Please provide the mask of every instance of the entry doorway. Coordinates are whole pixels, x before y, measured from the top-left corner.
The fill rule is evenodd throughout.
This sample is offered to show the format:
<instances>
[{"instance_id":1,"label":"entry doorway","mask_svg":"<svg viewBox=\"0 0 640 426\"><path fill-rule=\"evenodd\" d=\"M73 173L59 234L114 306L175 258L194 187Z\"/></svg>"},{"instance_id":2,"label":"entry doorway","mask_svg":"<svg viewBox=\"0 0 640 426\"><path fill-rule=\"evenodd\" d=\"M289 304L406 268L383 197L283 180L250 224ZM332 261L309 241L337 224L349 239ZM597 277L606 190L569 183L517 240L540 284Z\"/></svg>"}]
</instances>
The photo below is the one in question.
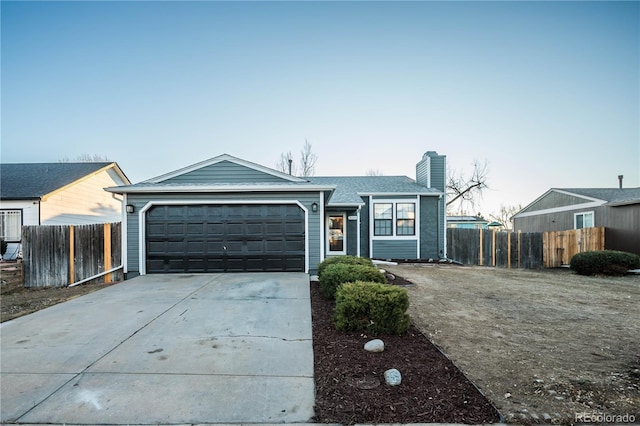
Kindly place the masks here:
<instances>
[{"instance_id":1,"label":"entry doorway","mask_svg":"<svg viewBox=\"0 0 640 426\"><path fill-rule=\"evenodd\" d=\"M328 230L327 235L328 255L342 255L346 254L346 215L342 212L337 214L328 214L327 219L327 228Z\"/></svg>"}]
</instances>

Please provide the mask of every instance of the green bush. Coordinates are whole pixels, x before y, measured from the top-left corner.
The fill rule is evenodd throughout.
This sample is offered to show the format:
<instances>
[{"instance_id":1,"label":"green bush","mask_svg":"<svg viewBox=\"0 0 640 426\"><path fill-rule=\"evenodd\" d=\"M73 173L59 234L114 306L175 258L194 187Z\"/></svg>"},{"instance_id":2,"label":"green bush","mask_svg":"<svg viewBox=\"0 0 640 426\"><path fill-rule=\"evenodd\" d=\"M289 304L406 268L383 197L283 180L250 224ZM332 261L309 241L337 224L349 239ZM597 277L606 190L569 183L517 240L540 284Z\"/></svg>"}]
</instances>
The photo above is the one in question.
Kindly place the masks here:
<instances>
[{"instance_id":1,"label":"green bush","mask_svg":"<svg viewBox=\"0 0 640 426\"><path fill-rule=\"evenodd\" d=\"M318 265L318 277L321 277L325 268L330 265L336 264L340 264L363 265L373 267L374 265L371 259L348 255L342 256L333 256L327 258Z\"/></svg>"},{"instance_id":2,"label":"green bush","mask_svg":"<svg viewBox=\"0 0 640 426\"><path fill-rule=\"evenodd\" d=\"M347 283L340 286L336 293L336 306L334 316L334 323L339 330L350 331L362 331L372 335L383 334L404 334L410 326L410 318L406 313L409 306L409 298L406 290L392 285L358 281L354 283Z\"/></svg>"},{"instance_id":3,"label":"green bush","mask_svg":"<svg viewBox=\"0 0 640 426\"><path fill-rule=\"evenodd\" d=\"M580 275L594 275L598 274L607 275L624 275L630 269L635 269L640 268L640 256L632 253L610 250L603 250L601 251L592 251L579 253L573 256L570 262L570 268Z\"/></svg>"},{"instance_id":4,"label":"green bush","mask_svg":"<svg viewBox=\"0 0 640 426\"><path fill-rule=\"evenodd\" d=\"M386 277L376 267L357 264L334 263L325 267L322 274L319 279L321 291L326 298L330 299L334 299L337 288L343 283L359 281L368 281L382 283L386 283Z\"/></svg>"}]
</instances>

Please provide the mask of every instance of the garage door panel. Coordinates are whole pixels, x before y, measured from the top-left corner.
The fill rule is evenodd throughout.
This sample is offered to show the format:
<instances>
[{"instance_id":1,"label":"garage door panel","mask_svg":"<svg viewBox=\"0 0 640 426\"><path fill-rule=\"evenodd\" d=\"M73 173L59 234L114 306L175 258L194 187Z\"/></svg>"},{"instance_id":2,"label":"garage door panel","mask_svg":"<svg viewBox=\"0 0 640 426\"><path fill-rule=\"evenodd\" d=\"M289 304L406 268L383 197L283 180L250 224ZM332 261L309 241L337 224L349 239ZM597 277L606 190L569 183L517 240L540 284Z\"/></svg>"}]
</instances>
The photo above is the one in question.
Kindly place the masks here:
<instances>
[{"instance_id":1,"label":"garage door panel","mask_svg":"<svg viewBox=\"0 0 640 426\"><path fill-rule=\"evenodd\" d=\"M146 214L147 250L147 272L153 272L294 271L304 271L305 263L305 245L304 212L298 205L218 205L154 206Z\"/></svg>"},{"instance_id":2,"label":"garage door panel","mask_svg":"<svg viewBox=\"0 0 640 426\"><path fill-rule=\"evenodd\" d=\"M225 234L228 236L244 236L245 234L245 228L243 223L234 222L230 222L226 224L225 225Z\"/></svg>"},{"instance_id":3,"label":"garage door panel","mask_svg":"<svg viewBox=\"0 0 640 426\"><path fill-rule=\"evenodd\" d=\"M222 223L206 223L205 228L205 233L209 236L220 236L224 235L224 224Z\"/></svg>"},{"instance_id":4,"label":"garage door panel","mask_svg":"<svg viewBox=\"0 0 640 426\"><path fill-rule=\"evenodd\" d=\"M264 252L265 248L265 245L263 240L248 240L250 241L246 241L246 249L247 253L251 254L256 253L260 253Z\"/></svg>"},{"instance_id":5,"label":"garage door panel","mask_svg":"<svg viewBox=\"0 0 640 426\"><path fill-rule=\"evenodd\" d=\"M246 234L250 236L252 235L257 236L263 234L264 224L262 223L247 223L246 226Z\"/></svg>"},{"instance_id":6,"label":"garage door panel","mask_svg":"<svg viewBox=\"0 0 640 426\"><path fill-rule=\"evenodd\" d=\"M284 232L284 227L282 223L269 223L265 224L265 234L268 235L282 235Z\"/></svg>"},{"instance_id":7,"label":"garage door panel","mask_svg":"<svg viewBox=\"0 0 640 426\"><path fill-rule=\"evenodd\" d=\"M172 235L179 236L183 235L185 231L185 224L181 223L167 223L166 226L166 234L170 236Z\"/></svg>"},{"instance_id":8,"label":"garage door panel","mask_svg":"<svg viewBox=\"0 0 640 426\"><path fill-rule=\"evenodd\" d=\"M186 231L188 235L196 235L196 236L200 235L200 236L204 234L205 232L205 224L203 223L187 223L186 226Z\"/></svg>"}]
</instances>

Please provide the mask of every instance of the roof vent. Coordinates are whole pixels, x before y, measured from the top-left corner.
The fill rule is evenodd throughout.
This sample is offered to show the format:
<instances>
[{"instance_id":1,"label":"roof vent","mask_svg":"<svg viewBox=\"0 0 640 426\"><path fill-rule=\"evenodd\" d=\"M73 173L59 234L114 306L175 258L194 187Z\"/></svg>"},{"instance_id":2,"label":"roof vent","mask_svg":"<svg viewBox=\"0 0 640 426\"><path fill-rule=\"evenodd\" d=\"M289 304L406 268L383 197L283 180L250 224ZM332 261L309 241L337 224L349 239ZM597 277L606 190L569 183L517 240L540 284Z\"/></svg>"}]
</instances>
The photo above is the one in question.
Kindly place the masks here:
<instances>
[{"instance_id":1,"label":"roof vent","mask_svg":"<svg viewBox=\"0 0 640 426\"><path fill-rule=\"evenodd\" d=\"M622 189L623 187L623 177L625 176L621 175L618 175L619 185L619 189Z\"/></svg>"}]
</instances>

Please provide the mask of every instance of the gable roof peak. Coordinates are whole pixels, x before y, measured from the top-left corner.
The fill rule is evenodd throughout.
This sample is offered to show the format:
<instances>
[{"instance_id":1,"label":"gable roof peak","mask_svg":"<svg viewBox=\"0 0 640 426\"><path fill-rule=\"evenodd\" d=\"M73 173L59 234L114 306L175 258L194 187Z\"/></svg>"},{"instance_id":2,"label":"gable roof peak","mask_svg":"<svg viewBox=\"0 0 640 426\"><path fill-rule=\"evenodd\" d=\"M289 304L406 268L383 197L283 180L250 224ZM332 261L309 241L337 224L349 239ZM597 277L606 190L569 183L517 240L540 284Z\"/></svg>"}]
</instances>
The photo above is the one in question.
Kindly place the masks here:
<instances>
[{"instance_id":1,"label":"gable roof peak","mask_svg":"<svg viewBox=\"0 0 640 426\"><path fill-rule=\"evenodd\" d=\"M144 181L141 183L160 183L173 178L219 163L226 161L264 173L293 182L307 182L307 180L287 174L271 168L267 167L224 153L215 157L182 168Z\"/></svg>"},{"instance_id":2,"label":"gable roof peak","mask_svg":"<svg viewBox=\"0 0 640 426\"><path fill-rule=\"evenodd\" d=\"M41 199L51 193L108 169L113 169L125 184L131 183L115 161L105 162L68 162L46 163L0 163L0 199Z\"/></svg>"}]
</instances>

